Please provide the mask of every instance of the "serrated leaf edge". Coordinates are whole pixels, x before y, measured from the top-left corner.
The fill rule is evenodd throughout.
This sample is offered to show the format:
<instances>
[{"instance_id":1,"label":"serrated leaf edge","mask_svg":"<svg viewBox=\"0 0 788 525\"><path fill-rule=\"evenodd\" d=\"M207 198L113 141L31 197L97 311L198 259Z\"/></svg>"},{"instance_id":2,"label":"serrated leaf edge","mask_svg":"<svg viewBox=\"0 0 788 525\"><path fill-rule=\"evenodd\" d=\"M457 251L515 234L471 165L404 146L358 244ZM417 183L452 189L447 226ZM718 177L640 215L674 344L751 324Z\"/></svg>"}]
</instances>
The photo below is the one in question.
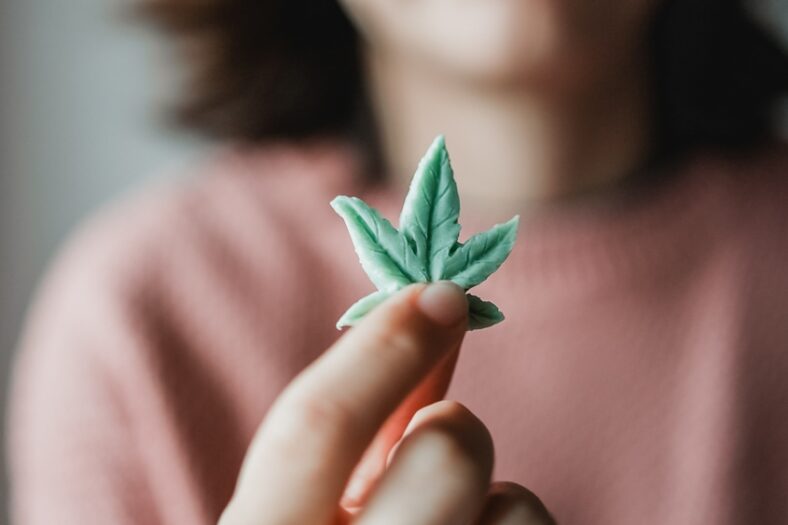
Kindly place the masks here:
<instances>
[{"instance_id":1,"label":"serrated leaf edge","mask_svg":"<svg viewBox=\"0 0 788 525\"><path fill-rule=\"evenodd\" d=\"M412 252L411 248L389 221L381 216L378 211L368 205L362 200L355 197L337 196L330 203L332 207L344 221L348 229L353 245L363 269L375 286L381 291L386 290L391 291L415 282L427 282L427 277L423 268L408 264L408 257L417 262L417 256ZM399 275L383 273L380 267L368 264L366 254L368 249L363 243L362 234L366 234L370 237L369 241L379 248L381 253L386 256ZM398 255L389 253L380 241L380 232L387 231L401 242L403 253ZM376 231L361 232L357 223L350 214L354 213L360 217L358 207L368 213L375 225Z\"/></svg>"},{"instance_id":2,"label":"serrated leaf edge","mask_svg":"<svg viewBox=\"0 0 788 525\"><path fill-rule=\"evenodd\" d=\"M472 294L467 294L469 308L468 323L468 329L469 331L491 327L503 321L505 317L498 307L493 303L482 299ZM493 308L493 315L481 315L473 313L480 311L481 307Z\"/></svg>"},{"instance_id":3,"label":"serrated leaf edge","mask_svg":"<svg viewBox=\"0 0 788 525\"><path fill-rule=\"evenodd\" d=\"M340 329L346 326L353 326L359 322L363 317L380 304L389 298L395 292L381 291L376 291L362 298L349 307L347 311L343 314L336 324L336 328Z\"/></svg>"},{"instance_id":4,"label":"serrated leaf edge","mask_svg":"<svg viewBox=\"0 0 788 525\"><path fill-rule=\"evenodd\" d=\"M510 255L515 243L519 226L519 215L515 215L512 219L504 223L497 224L485 231L474 235L465 243L458 246L442 263L441 279L452 280L465 289L468 290L480 284L497 271ZM503 244L503 254L499 256L499 260L491 262L487 261L490 265L487 272L470 280L469 276L463 277L464 273L468 272L471 267L478 265L486 259L478 257L473 260L469 259L464 265L456 269L451 269L451 273L447 273L447 267L451 266L452 261L462 257L464 250L469 250L475 242L498 231L503 230L498 242L487 249L485 253L489 253Z\"/></svg>"}]
</instances>

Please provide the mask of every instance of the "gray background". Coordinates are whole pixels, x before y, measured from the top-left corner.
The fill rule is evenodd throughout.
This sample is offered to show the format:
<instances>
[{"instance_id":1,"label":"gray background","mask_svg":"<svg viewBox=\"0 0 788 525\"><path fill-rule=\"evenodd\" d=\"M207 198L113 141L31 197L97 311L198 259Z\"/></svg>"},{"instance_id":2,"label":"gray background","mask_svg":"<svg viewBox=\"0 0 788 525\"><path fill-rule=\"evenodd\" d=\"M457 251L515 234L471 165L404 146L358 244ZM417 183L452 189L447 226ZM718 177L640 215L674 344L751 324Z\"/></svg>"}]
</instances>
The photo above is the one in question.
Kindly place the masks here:
<instances>
[{"instance_id":1,"label":"gray background","mask_svg":"<svg viewBox=\"0 0 788 525\"><path fill-rule=\"evenodd\" d=\"M162 96L174 76L170 73L163 44L123 16L128 0L0 0L0 406L5 407L8 372L13 350L31 293L55 250L75 224L100 203L165 172L173 172L200 152L198 145L165 129L159 117ZM0 503L0 523L6 522L5 499L7 485L2 475Z\"/></svg>"},{"instance_id":2,"label":"gray background","mask_svg":"<svg viewBox=\"0 0 788 525\"><path fill-rule=\"evenodd\" d=\"M12 351L29 298L51 255L70 229L98 204L164 171L175 172L178 166L201 154L205 146L175 135L158 124L158 102L173 79L163 46L143 30L119 16L132 0L0 0L0 264L0 406L4 407L8 370ZM788 45L788 0L759 0L766 13L764 20L778 31ZM4 522L5 483L0 480L0 522Z\"/></svg>"}]
</instances>

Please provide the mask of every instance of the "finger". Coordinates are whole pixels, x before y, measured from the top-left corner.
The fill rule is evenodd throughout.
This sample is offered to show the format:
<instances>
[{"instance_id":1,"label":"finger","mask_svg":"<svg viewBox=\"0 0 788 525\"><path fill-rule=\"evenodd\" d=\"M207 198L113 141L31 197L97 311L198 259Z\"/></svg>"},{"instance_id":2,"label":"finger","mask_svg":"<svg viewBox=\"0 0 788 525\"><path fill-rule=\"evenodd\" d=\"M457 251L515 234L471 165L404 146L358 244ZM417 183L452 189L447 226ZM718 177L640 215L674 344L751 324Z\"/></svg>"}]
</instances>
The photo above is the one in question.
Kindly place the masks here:
<instances>
[{"instance_id":1,"label":"finger","mask_svg":"<svg viewBox=\"0 0 788 525\"><path fill-rule=\"evenodd\" d=\"M493 445L488 431L474 415L457 402L443 401L420 410L398 447L389 467L358 516L357 523L361 525L381 524L444 525L469 522L482 509L488 489L493 462Z\"/></svg>"},{"instance_id":2,"label":"finger","mask_svg":"<svg viewBox=\"0 0 788 525\"><path fill-rule=\"evenodd\" d=\"M459 348L443 358L443 359L405 400L386 421L356 467L347 486L341 504L348 508L356 508L363 505L372 487L385 470L387 459L392 448L401 438L405 429L418 410L441 400L446 394L459 354Z\"/></svg>"},{"instance_id":3,"label":"finger","mask_svg":"<svg viewBox=\"0 0 788 525\"><path fill-rule=\"evenodd\" d=\"M492 486L482 514L477 525L556 525L555 521L537 496L527 489L517 484L509 482L498 482Z\"/></svg>"},{"instance_id":4,"label":"finger","mask_svg":"<svg viewBox=\"0 0 788 525\"><path fill-rule=\"evenodd\" d=\"M255 513L266 516L268 523L326 523L334 518L339 500L350 473L368 444L388 416L443 357L458 347L467 324L467 303L462 290L454 284L436 283L408 287L374 310L362 323L352 329L292 382L274 404L250 447L228 512Z\"/></svg>"}]
</instances>

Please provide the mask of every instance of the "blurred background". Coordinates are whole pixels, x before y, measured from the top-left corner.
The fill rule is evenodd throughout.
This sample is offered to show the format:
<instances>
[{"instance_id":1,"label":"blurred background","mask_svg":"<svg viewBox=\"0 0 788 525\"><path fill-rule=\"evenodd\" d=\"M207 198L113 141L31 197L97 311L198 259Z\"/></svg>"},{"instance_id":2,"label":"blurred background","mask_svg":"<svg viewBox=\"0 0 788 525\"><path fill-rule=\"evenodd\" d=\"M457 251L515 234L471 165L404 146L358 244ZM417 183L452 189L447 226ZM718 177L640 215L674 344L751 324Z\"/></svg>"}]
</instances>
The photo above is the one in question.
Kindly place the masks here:
<instances>
[{"instance_id":1,"label":"blurred background","mask_svg":"<svg viewBox=\"0 0 788 525\"><path fill-rule=\"evenodd\" d=\"M4 412L8 377L14 346L32 293L50 258L69 231L86 215L107 200L116 197L152 179L183 172L184 167L211 147L167 129L162 123L160 108L177 75L170 69L164 44L123 14L132 0L0 0L0 262L0 406ZM759 18L788 45L788 0L759 0L752 5ZM5 494L8 486L3 475L0 482L0 523L5 522ZM788 105L784 105L782 123L788 137Z\"/></svg>"},{"instance_id":2,"label":"blurred background","mask_svg":"<svg viewBox=\"0 0 788 525\"><path fill-rule=\"evenodd\" d=\"M123 0L0 0L0 209L0 393L4 416L10 366L14 347L30 297L52 255L69 231L96 206L149 180L180 171L204 146L166 130L160 113L161 100L174 76L168 72L165 47L125 14L130 2ZM3 474L0 523L5 523L6 478Z\"/></svg>"}]
</instances>

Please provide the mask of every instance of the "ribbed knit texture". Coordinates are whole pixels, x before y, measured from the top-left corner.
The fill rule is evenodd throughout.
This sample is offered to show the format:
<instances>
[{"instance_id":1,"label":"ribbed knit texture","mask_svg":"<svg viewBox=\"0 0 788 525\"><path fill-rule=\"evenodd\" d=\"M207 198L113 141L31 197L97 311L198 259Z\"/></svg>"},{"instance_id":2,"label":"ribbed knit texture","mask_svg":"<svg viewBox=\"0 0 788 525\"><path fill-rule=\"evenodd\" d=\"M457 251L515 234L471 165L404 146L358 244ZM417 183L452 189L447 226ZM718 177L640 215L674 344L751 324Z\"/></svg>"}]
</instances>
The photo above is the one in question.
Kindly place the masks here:
<instances>
[{"instance_id":1,"label":"ribbed knit texture","mask_svg":"<svg viewBox=\"0 0 788 525\"><path fill-rule=\"evenodd\" d=\"M468 334L448 397L464 403L488 425L496 443L496 478L518 481L540 495L562 525L785 524L788 518L788 154L783 150L743 162L698 155L670 181L615 204L571 205L526 216L511 258L478 292L501 307L508 319L500 326ZM357 262L345 227L327 204L337 194L359 195L395 221L404 194L384 186L364 184L358 176L360 164L349 147L327 142L307 147L276 145L253 151L225 151L191 177L109 207L79 232L54 264L32 309L15 371L9 441L15 523L26 525L213 524L231 494L246 446L270 404L287 382L339 336L333 324L350 304L373 289ZM463 213L461 239L492 224Z\"/></svg>"}]
</instances>

